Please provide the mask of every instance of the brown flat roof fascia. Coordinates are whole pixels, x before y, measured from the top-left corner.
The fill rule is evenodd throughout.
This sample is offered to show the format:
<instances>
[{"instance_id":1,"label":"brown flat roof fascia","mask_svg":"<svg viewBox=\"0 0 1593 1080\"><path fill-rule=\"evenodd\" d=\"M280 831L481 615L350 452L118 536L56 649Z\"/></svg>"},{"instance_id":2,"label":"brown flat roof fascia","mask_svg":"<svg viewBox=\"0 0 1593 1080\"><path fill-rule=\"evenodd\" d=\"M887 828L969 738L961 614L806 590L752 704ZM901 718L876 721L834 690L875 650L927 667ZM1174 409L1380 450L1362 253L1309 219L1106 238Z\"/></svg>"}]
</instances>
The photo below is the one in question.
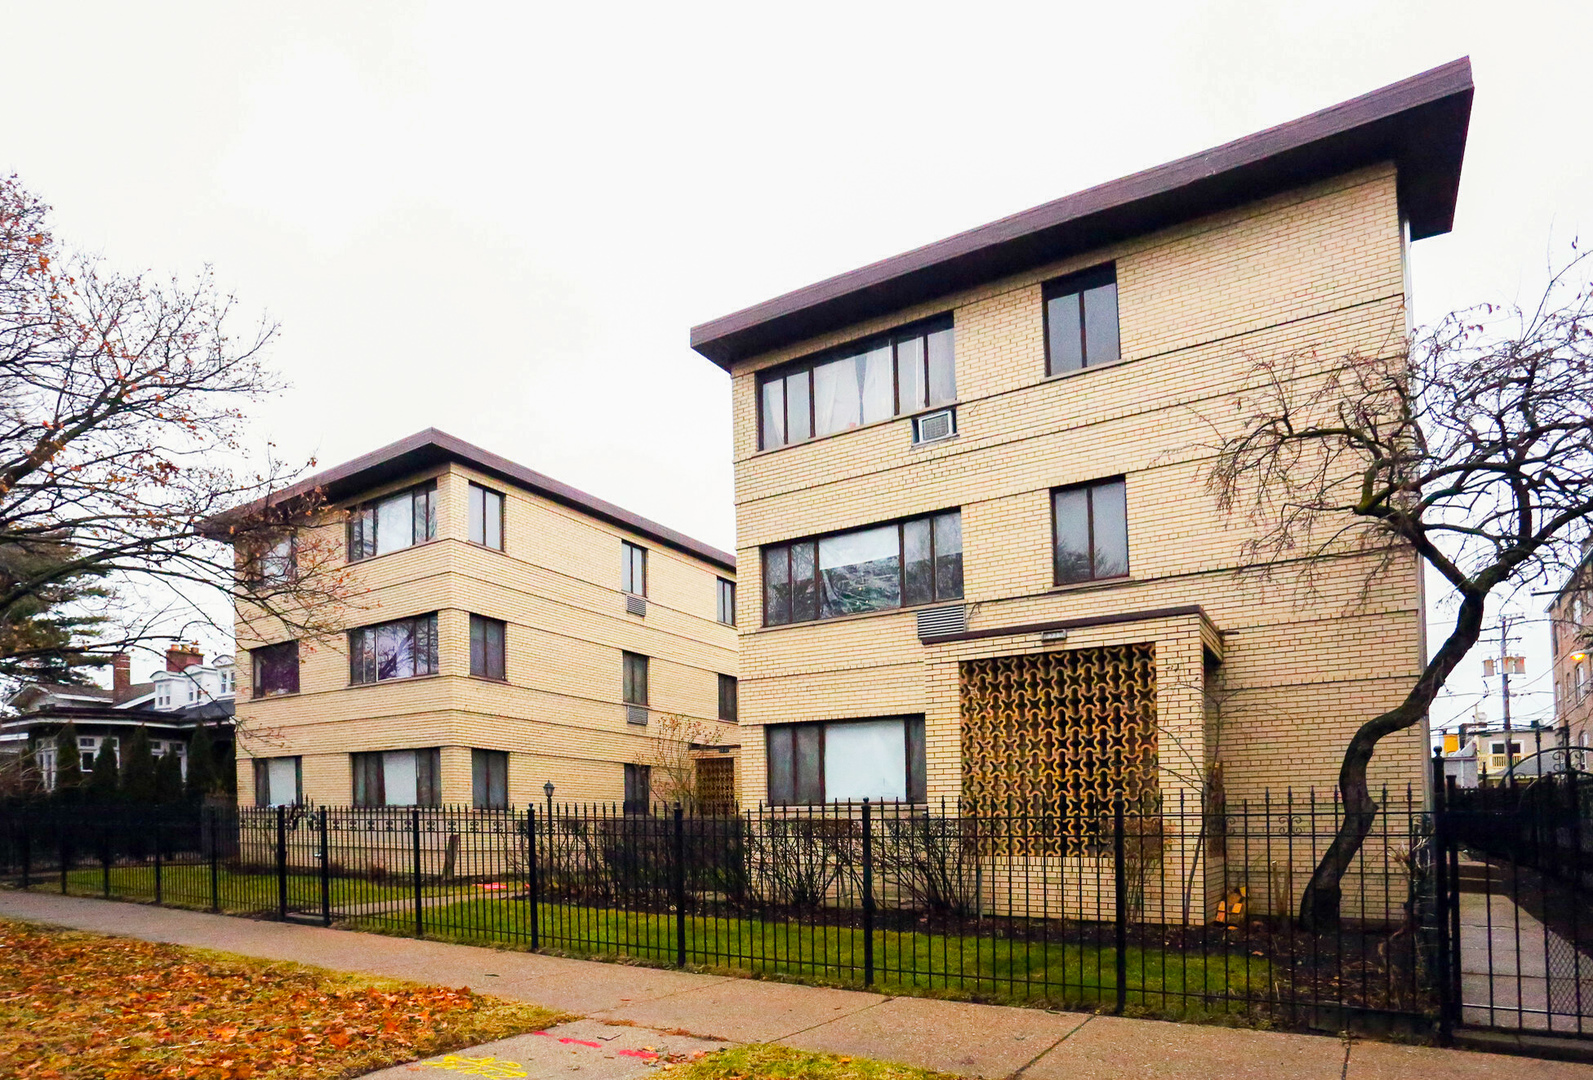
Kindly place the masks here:
<instances>
[{"instance_id":1,"label":"brown flat roof fascia","mask_svg":"<svg viewBox=\"0 0 1593 1080\"><path fill-rule=\"evenodd\" d=\"M1401 211L1410 224L1412 240L1448 232L1452 225L1473 95L1469 58L1462 58L1365 95L1202 152L1094 187L820 282L692 328L691 347L727 371L738 360L1082 252L1230 208L1380 161L1395 162Z\"/></svg>"},{"instance_id":2,"label":"brown flat roof fascia","mask_svg":"<svg viewBox=\"0 0 1593 1080\"><path fill-rule=\"evenodd\" d=\"M439 430L432 427L318 473L233 513L259 508L264 501L277 506L318 490L329 503L343 502L364 492L442 463L458 462L588 515L734 573L735 556ZM227 513L211 519L219 538L224 538Z\"/></svg>"}]
</instances>

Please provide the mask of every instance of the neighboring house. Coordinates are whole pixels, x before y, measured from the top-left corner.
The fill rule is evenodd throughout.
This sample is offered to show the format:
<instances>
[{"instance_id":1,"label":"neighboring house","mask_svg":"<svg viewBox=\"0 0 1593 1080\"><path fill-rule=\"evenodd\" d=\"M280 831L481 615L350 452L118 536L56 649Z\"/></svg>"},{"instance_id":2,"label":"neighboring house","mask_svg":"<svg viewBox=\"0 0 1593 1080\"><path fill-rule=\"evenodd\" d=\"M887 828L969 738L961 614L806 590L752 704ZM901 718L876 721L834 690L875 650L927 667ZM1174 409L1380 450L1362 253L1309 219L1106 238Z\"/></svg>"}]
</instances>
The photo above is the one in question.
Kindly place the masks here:
<instances>
[{"instance_id":1,"label":"neighboring house","mask_svg":"<svg viewBox=\"0 0 1593 1080\"><path fill-rule=\"evenodd\" d=\"M436 430L427 430L307 479L271 498L280 505L313 491L331 508L311 527L347 561L347 601L333 616L335 635L316 641L283 640L270 622L237 615L241 658L239 801L267 805L300 802L362 806L542 804L549 783L557 800L649 803L649 766L658 759L665 715L688 717L709 735L696 739L697 783L711 791L732 787L736 714L735 557ZM293 573L294 545L272 552L278 574Z\"/></svg>"},{"instance_id":2,"label":"neighboring house","mask_svg":"<svg viewBox=\"0 0 1593 1080\"><path fill-rule=\"evenodd\" d=\"M1409 328L1407 244L1451 229L1473 89L1464 60L1288 124L1024 212L694 327L692 347L731 374L739 545L743 801L798 805L881 797L998 813L1073 813L1158 789L1170 805L1200 806L1199 778L1221 761L1229 807L1263 792L1331 793L1344 748L1358 725L1401 700L1425 662L1420 568L1414 553L1346 553L1321 565L1314 595L1284 566L1271 579L1247 572L1245 519L1222 515L1203 485L1214 421L1231 431L1256 358L1296 356L1302 377L1351 352L1396 348ZM1425 725L1379 743L1371 782L1421 791L1429 775Z\"/></svg>"},{"instance_id":3,"label":"neighboring house","mask_svg":"<svg viewBox=\"0 0 1593 1080\"><path fill-rule=\"evenodd\" d=\"M1565 732L1568 745L1585 748L1593 744L1593 667L1590 651L1593 647L1593 547L1555 596L1549 606L1555 726Z\"/></svg>"},{"instance_id":4,"label":"neighboring house","mask_svg":"<svg viewBox=\"0 0 1593 1080\"><path fill-rule=\"evenodd\" d=\"M219 752L232 738L235 686L232 658L220 656L207 665L196 645L176 644L167 649L165 670L155 672L150 682L134 684L130 678L130 657L118 653L112 660L113 684L111 688L41 683L24 684L5 701L18 715L0 721L0 753L32 749L41 780L48 791L56 787L56 735L69 721L76 729L83 772L89 772L103 744L109 744L119 765L121 744L136 728L145 727L154 756L176 753L186 778L188 745L196 726L204 724Z\"/></svg>"},{"instance_id":5,"label":"neighboring house","mask_svg":"<svg viewBox=\"0 0 1593 1080\"><path fill-rule=\"evenodd\" d=\"M1563 767L1564 756L1558 753L1562 745L1560 732L1536 723L1524 727L1516 726L1507 731L1501 727L1488 727L1474 730L1463 727L1458 733L1445 735L1443 744L1446 774L1455 776L1459 787L1475 787L1484 784L1504 782L1513 772L1516 778L1523 779L1553 772Z\"/></svg>"}]
</instances>

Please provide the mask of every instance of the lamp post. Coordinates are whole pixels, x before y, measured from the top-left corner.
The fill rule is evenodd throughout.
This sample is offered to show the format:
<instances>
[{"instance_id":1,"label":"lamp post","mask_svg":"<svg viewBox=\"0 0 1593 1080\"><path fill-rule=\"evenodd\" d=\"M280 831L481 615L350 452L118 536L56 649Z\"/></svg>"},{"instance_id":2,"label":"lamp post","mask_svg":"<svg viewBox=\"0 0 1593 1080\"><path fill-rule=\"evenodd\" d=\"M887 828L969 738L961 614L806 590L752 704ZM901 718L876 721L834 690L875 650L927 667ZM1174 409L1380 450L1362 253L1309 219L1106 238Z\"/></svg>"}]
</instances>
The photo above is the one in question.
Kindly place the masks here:
<instances>
[{"instance_id":1,"label":"lamp post","mask_svg":"<svg viewBox=\"0 0 1593 1080\"><path fill-rule=\"evenodd\" d=\"M546 799L548 817L551 824L552 812L552 801L555 790L555 786L551 780L545 783L543 788Z\"/></svg>"}]
</instances>

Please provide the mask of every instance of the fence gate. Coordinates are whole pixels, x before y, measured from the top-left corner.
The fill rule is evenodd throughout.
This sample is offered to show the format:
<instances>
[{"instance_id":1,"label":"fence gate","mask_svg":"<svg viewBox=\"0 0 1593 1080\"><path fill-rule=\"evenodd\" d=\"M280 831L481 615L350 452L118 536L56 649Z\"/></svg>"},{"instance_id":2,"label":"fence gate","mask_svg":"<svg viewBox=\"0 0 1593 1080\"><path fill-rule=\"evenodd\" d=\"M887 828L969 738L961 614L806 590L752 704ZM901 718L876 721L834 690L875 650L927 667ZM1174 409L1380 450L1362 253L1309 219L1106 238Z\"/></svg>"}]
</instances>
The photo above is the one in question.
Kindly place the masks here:
<instances>
[{"instance_id":1,"label":"fence gate","mask_svg":"<svg viewBox=\"0 0 1593 1080\"><path fill-rule=\"evenodd\" d=\"M1459 790L1451 777L1444 779L1435 799L1436 896L1441 930L1437 970L1446 1025L1558 1034L1593 1036L1593 775L1586 771L1585 751L1552 749L1524 758L1500 784ZM1441 764L1435 763L1435 778L1442 777Z\"/></svg>"}]
</instances>

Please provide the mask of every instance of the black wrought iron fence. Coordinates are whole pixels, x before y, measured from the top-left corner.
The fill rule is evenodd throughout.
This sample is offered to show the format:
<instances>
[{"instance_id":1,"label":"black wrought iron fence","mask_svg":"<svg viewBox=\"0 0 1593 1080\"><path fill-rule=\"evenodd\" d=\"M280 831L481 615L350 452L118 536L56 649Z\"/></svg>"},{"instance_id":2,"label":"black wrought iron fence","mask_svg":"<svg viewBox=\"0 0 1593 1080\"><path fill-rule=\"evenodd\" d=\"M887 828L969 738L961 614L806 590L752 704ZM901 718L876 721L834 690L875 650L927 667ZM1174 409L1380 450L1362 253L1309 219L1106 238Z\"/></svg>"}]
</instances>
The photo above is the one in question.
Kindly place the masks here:
<instances>
[{"instance_id":1,"label":"black wrought iron fence","mask_svg":"<svg viewBox=\"0 0 1593 1080\"><path fill-rule=\"evenodd\" d=\"M999 815L963 815L955 805L840 804L713 815L661 808L643 815L600 806L544 806L516 809L275 807L141 809L55 806L0 812L0 877L9 885L387 932L915 992L949 992L973 998L1175 1015L1243 1012L1338 1030L1359 1018L1425 1025L1436 1012L1426 819L1408 791L1383 797L1378 824L1344 883L1343 923L1330 933L1305 933L1293 917L1302 889L1341 818L1337 800L1307 794L1233 801L1216 811L1197 795L1062 813L1015 805Z\"/></svg>"}]
</instances>

